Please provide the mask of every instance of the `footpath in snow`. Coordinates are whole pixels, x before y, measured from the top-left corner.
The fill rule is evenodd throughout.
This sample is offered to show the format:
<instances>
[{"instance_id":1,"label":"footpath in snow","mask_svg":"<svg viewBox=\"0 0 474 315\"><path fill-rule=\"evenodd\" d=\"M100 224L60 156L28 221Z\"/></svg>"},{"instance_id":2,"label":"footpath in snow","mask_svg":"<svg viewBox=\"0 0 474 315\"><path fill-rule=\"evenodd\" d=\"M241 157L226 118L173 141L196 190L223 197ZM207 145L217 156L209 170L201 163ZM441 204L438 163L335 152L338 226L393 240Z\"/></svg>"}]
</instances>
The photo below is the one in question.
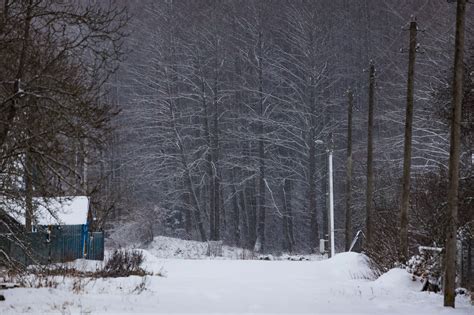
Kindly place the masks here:
<instances>
[{"instance_id":1,"label":"footpath in snow","mask_svg":"<svg viewBox=\"0 0 474 315\"><path fill-rule=\"evenodd\" d=\"M35 314L47 313L68 314L191 314L195 313L234 314L370 314L474 314L474 309L465 297L457 298L457 309L442 308L442 295L420 291L421 283L411 281L409 274L402 269L394 269L373 281L364 256L356 253L341 253L331 259L318 261L277 261L192 259L160 258L156 256L158 250L144 251L147 269L156 273L164 272L166 276L148 276L145 281L139 277L134 277L85 281L78 293L72 293L73 281L65 281L56 288L43 288L37 289L21 288L4 291L7 300L0 303L0 314L30 313ZM142 290L141 284L146 284L146 289Z\"/></svg>"}]
</instances>

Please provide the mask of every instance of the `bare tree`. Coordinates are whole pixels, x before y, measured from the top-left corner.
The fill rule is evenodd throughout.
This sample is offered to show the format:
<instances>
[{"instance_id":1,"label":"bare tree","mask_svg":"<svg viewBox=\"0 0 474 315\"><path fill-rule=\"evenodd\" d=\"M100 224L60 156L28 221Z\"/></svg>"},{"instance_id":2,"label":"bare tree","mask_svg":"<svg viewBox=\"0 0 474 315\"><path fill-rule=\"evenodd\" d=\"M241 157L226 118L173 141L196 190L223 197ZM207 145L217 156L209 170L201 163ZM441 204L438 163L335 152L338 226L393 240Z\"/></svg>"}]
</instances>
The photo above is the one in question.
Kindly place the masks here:
<instances>
[{"instance_id":1,"label":"bare tree","mask_svg":"<svg viewBox=\"0 0 474 315\"><path fill-rule=\"evenodd\" d=\"M347 137L347 150L346 173L346 210L345 221L346 219L345 228L345 250L349 251L352 240L352 181L352 163L353 165L352 156L352 127L353 105L353 94L352 90L347 91L348 99L348 114Z\"/></svg>"},{"instance_id":2,"label":"bare tree","mask_svg":"<svg viewBox=\"0 0 474 315\"><path fill-rule=\"evenodd\" d=\"M4 1L0 11L1 20L0 35L0 83L0 175L3 183L0 188L1 212L13 217L25 216L26 230L30 231L35 216L34 209L39 201L32 202L34 197L49 197L61 195L72 195L88 182L86 165L90 162L87 157L79 164L74 161L78 151L99 152L110 126L110 121L115 112L107 103L98 101L106 94L105 83L120 61L125 25L128 19L123 8L88 4L58 3L46 0L29 1ZM89 144L79 149L74 145L79 142Z\"/></svg>"}]
</instances>

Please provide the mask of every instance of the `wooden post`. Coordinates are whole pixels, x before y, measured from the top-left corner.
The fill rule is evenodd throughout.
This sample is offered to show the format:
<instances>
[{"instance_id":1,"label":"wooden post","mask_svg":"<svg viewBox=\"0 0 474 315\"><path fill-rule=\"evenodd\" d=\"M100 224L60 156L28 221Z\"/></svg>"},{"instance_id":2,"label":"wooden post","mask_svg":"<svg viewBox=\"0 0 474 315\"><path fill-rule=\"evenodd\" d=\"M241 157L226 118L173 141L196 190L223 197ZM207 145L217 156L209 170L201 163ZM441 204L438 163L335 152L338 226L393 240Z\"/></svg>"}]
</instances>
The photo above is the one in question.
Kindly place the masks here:
<instances>
[{"instance_id":1,"label":"wooden post","mask_svg":"<svg viewBox=\"0 0 474 315\"><path fill-rule=\"evenodd\" d=\"M444 306L455 307L455 288L456 266L456 243L458 212L458 198L459 176L460 144L460 130L463 93L463 78L464 66L463 62L464 56L464 33L466 0L457 0L457 7L456 28L455 45L454 70L452 89L452 112L451 123L450 146L448 200L448 225L446 235L445 270L444 271Z\"/></svg>"},{"instance_id":2,"label":"wooden post","mask_svg":"<svg viewBox=\"0 0 474 315\"><path fill-rule=\"evenodd\" d=\"M409 56L408 70L407 91L406 116L405 125L404 152L404 156L402 182L402 191L400 207L400 240L399 259L403 264L408 258L408 209L409 205L410 183L411 156L412 150L412 134L413 114L414 92L414 71L416 51L416 45L417 25L416 20L410 21L410 33Z\"/></svg>"}]
</instances>

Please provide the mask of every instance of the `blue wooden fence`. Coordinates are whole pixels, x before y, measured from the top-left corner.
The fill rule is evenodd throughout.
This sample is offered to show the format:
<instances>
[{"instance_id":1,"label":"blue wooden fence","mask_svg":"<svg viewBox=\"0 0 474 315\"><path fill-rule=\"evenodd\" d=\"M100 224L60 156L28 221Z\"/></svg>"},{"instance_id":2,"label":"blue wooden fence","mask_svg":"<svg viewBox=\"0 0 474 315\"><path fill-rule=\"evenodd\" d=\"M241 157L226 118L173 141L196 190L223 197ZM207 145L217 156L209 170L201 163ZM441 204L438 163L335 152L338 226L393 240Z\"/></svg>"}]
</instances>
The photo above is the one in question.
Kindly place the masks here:
<instances>
[{"instance_id":1,"label":"blue wooden fence","mask_svg":"<svg viewBox=\"0 0 474 315\"><path fill-rule=\"evenodd\" d=\"M104 258L104 233L102 232L90 232L87 240L86 255L86 259L95 260L103 260Z\"/></svg>"},{"instance_id":2,"label":"blue wooden fence","mask_svg":"<svg viewBox=\"0 0 474 315\"><path fill-rule=\"evenodd\" d=\"M17 238L10 234L0 234L0 249L4 251L10 258L20 264L25 266L33 264L45 264L71 261L76 259L83 258L93 260L103 260L104 254L104 236L103 232L89 232L86 225L71 225L69 226L55 226L49 229L41 229L37 232L33 233L26 233Z\"/></svg>"}]
</instances>

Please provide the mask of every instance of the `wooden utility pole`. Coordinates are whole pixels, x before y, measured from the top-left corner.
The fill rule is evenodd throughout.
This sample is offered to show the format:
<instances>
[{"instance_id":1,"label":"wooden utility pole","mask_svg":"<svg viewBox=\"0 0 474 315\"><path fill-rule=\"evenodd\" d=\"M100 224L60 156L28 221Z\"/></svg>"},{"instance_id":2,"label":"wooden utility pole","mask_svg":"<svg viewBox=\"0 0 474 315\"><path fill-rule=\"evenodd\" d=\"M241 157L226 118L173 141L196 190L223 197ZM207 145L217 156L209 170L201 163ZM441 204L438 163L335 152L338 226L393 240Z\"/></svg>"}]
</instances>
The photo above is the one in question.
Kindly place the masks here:
<instances>
[{"instance_id":1,"label":"wooden utility pole","mask_svg":"<svg viewBox=\"0 0 474 315\"><path fill-rule=\"evenodd\" d=\"M349 88L348 95L348 114L347 137L347 150L346 173L346 196L345 233L345 250L349 251L352 239L352 212L351 208L352 198L352 192L351 188L352 182L352 124L353 102L353 92Z\"/></svg>"},{"instance_id":2,"label":"wooden utility pole","mask_svg":"<svg viewBox=\"0 0 474 315\"><path fill-rule=\"evenodd\" d=\"M464 34L465 18L466 0L457 0L457 7L455 45L454 70L452 89L452 112L451 123L450 146L449 171L448 202L448 225L446 235L445 254L444 287L444 306L455 307L455 288L456 266L456 243L458 212L458 198L459 176L460 144L460 130L463 94L464 50Z\"/></svg>"},{"instance_id":3,"label":"wooden utility pole","mask_svg":"<svg viewBox=\"0 0 474 315\"><path fill-rule=\"evenodd\" d=\"M410 23L410 29L409 58L408 69L407 92L406 115L405 126L404 149L404 155L402 185L402 191L400 207L400 239L399 258L402 263L405 263L408 258L408 209L409 205L410 183L411 156L412 150L412 132L413 116L414 94L414 72L416 52L416 44L417 26L416 19L413 19Z\"/></svg>"},{"instance_id":4,"label":"wooden utility pole","mask_svg":"<svg viewBox=\"0 0 474 315\"><path fill-rule=\"evenodd\" d=\"M374 178L373 169L373 126L374 104L375 76L375 68L373 63L371 60L370 64L369 77L369 98L368 121L368 133L367 156L367 173L366 202L366 235L367 243L370 244L372 240L372 235L373 229L372 225L373 203Z\"/></svg>"}]
</instances>

